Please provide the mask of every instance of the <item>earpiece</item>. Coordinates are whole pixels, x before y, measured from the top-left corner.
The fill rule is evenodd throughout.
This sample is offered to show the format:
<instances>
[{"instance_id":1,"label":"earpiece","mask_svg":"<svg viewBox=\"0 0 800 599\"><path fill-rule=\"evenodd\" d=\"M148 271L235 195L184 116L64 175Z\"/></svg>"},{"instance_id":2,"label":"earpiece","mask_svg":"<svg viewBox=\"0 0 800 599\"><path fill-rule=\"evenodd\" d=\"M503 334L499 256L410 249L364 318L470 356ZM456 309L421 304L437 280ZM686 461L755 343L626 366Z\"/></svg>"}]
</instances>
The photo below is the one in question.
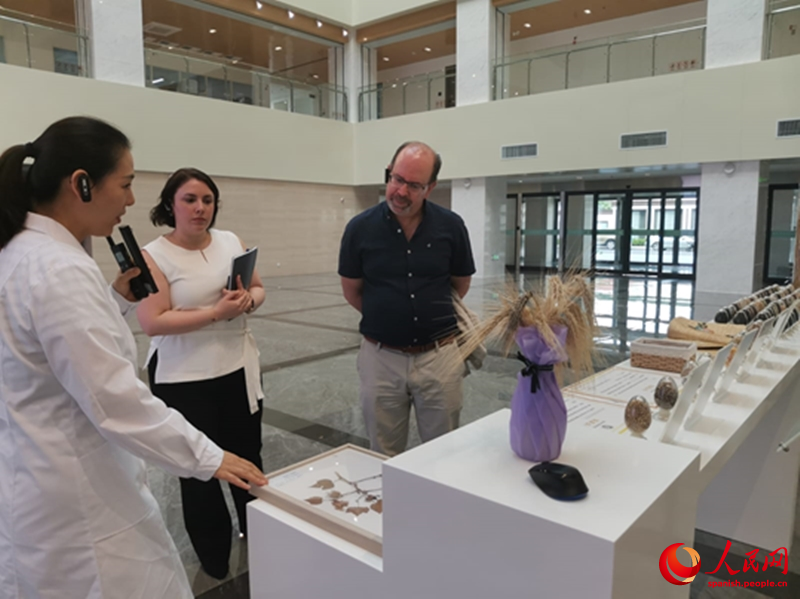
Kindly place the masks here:
<instances>
[{"instance_id":1,"label":"earpiece","mask_svg":"<svg viewBox=\"0 0 800 599\"><path fill-rule=\"evenodd\" d=\"M385 171L385 182L387 185L390 181L391 177L391 170L388 168L386 168Z\"/></svg>"},{"instance_id":2,"label":"earpiece","mask_svg":"<svg viewBox=\"0 0 800 599\"><path fill-rule=\"evenodd\" d=\"M91 195L91 187L90 180L87 174L80 174L77 178L77 183L80 196L82 201L86 203L90 202L92 198Z\"/></svg>"}]
</instances>

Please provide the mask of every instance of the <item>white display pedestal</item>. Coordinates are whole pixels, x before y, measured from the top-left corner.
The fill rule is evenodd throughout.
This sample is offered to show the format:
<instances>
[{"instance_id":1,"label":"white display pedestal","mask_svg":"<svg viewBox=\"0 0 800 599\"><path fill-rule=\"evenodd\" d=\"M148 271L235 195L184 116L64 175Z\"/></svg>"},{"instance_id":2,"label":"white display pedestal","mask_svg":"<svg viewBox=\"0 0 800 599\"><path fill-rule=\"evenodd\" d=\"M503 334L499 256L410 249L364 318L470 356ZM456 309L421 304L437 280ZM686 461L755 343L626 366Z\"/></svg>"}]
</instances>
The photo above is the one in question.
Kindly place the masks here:
<instances>
[{"instance_id":1,"label":"white display pedestal","mask_svg":"<svg viewBox=\"0 0 800 599\"><path fill-rule=\"evenodd\" d=\"M386 599L521 597L591 597L595 599L638 599L645 588L650 598L686 598L690 587L669 585L661 578L657 563L662 550L676 542L692 543L699 486L699 457L695 451L626 437L612 438L607 432L578 427L568 433L559 461L579 467L589 488L588 498L575 502L558 502L546 496L530 481L527 471L533 464L515 457L508 444L510 410L503 410L383 463L383 560L257 499L248 505L251 594L252 598L349 597L361 593Z\"/></svg>"}]
</instances>

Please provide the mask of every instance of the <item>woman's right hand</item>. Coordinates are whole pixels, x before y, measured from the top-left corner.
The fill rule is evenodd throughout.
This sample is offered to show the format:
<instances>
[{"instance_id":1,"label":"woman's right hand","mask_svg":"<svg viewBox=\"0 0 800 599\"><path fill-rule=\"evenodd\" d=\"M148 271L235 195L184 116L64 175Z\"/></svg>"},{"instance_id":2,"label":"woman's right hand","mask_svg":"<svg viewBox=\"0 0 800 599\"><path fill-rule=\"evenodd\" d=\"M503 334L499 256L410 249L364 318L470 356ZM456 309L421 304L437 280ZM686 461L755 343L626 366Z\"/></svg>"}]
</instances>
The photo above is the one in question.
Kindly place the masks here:
<instances>
[{"instance_id":1,"label":"woman's right hand","mask_svg":"<svg viewBox=\"0 0 800 599\"><path fill-rule=\"evenodd\" d=\"M213 477L225 481L249 491L251 484L257 486L265 486L268 482L266 477L253 463L227 451L224 451L222 463L215 473Z\"/></svg>"}]
</instances>

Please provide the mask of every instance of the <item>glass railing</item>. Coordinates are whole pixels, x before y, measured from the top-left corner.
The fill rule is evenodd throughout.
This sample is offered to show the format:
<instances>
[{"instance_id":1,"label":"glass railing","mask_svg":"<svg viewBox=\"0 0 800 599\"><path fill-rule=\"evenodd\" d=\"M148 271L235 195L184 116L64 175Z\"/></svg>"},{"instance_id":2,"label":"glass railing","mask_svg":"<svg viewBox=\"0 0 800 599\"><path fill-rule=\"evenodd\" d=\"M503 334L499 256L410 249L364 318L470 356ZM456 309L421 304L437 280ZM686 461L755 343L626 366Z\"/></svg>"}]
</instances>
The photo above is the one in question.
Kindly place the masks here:
<instances>
[{"instance_id":1,"label":"glass railing","mask_svg":"<svg viewBox=\"0 0 800 599\"><path fill-rule=\"evenodd\" d=\"M447 97L451 97L449 104L455 105L455 73L446 73L442 70L406 78L391 80L360 88L358 109L360 122L440 109L448 107Z\"/></svg>"},{"instance_id":2,"label":"glass railing","mask_svg":"<svg viewBox=\"0 0 800 599\"><path fill-rule=\"evenodd\" d=\"M654 31L624 38L607 38L582 44L545 50L528 55L507 57L497 62L494 67L493 92L494 100L552 91L667 74L680 71L702 69L704 65L705 43L705 23L700 20L672 26L669 30Z\"/></svg>"},{"instance_id":3,"label":"glass railing","mask_svg":"<svg viewBox=\"0 0 800 599\"><path fill-rule=\"evenodd\" d=\"M767 58L776 58L800 54L800 0L774 1L770 4L770 13L768 19L768 35Z\"/></svg>"},{"instance_id":4,"label":"glass railing","mask_svg":"<svg viewBox=\"0 0 800 599\"><path fill-rule=\"evenodd\" d=\"M256 67L248 68L240 67L165 51L145 49L146 87L253 105L302 114L346 121L348 112L347 95L343 88L328 84L314 84L273 75Z\"/></svg>"},{"instance_id":5,"label":"glass railing","mask_svg":"<svg viewBox=\"0 0 800 599\"><path fill-rule=\"evenodd\" d=\"M72 31L30 22L23 19L0 14L0 63L8 64L76 76L89 76L88 44L87 38Z\"/></svg>"}]
</instances>

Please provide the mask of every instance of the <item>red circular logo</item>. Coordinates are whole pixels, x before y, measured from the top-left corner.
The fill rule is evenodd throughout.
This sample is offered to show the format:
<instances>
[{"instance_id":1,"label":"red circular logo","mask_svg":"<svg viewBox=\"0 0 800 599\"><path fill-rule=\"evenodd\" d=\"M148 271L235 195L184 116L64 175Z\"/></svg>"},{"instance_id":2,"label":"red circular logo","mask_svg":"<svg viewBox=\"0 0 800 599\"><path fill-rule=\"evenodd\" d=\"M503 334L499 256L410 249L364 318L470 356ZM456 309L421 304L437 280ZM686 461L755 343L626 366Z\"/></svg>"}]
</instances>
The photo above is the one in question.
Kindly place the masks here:
<instances>
[{"instance_id":1,"label":"red circular logo","mask_svg":"<svg viewBox=\"0 0 800 599\"><path fill-rule=\"evenodd\" d=\"M688 567L684 566L678 561L676 552L684 543L676 543L666 548L662 553L659 560L659 568L662 575L669 583L676 585L685 585L691 583L700 569L700 556L695 550L687 546L683 549L688 552L692 561L692 566ZM674 577L672 572L679 577L683 578L682 581Z\"/></svg>"}]
</instances>

